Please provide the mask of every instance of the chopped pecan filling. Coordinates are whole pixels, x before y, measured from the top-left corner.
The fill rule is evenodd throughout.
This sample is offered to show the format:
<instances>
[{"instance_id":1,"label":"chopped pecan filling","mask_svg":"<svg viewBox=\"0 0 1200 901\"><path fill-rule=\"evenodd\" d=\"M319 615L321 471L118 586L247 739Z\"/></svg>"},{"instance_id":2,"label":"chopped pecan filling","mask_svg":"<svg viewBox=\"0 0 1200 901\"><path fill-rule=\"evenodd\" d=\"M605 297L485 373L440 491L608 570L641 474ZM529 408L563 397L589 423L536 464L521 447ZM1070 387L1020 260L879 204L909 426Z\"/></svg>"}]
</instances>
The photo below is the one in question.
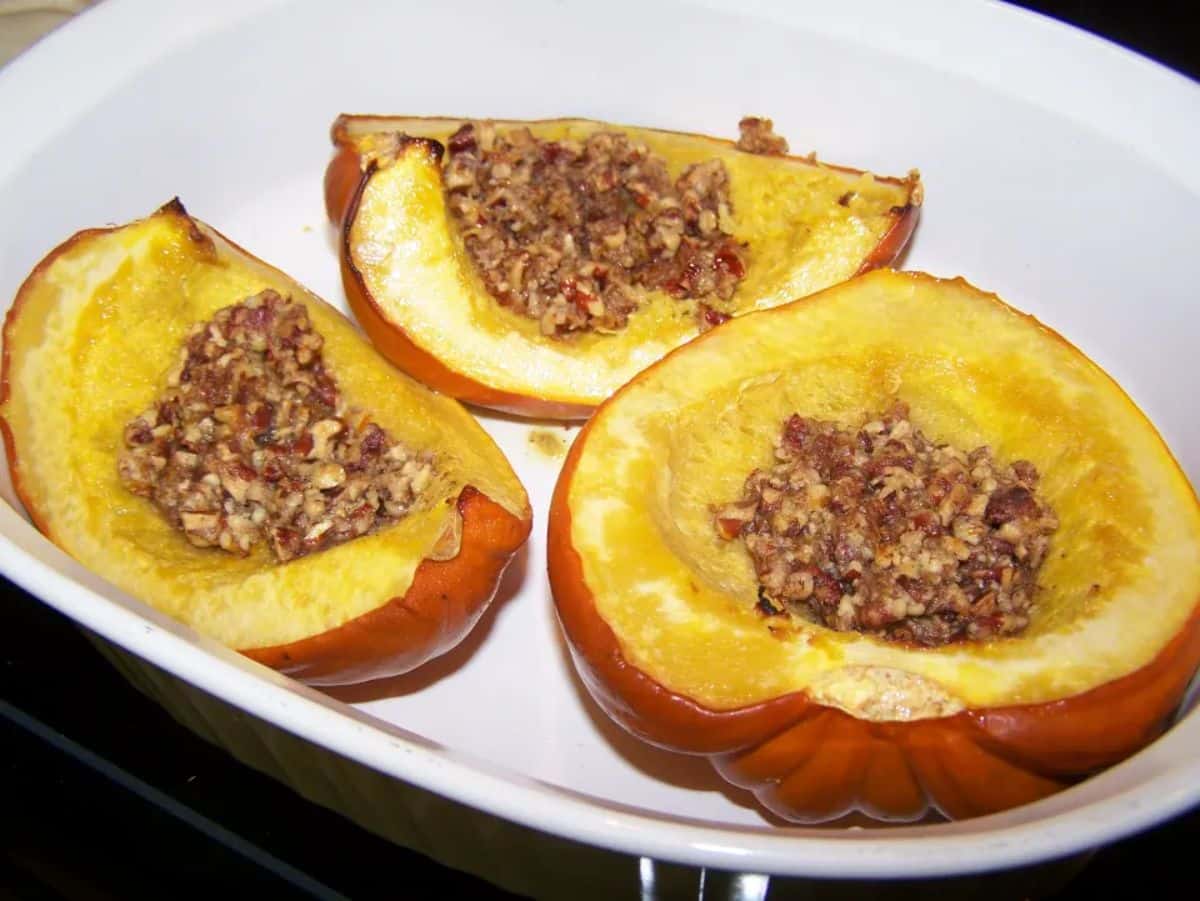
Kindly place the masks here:
<instances>
[{"instance_id":1,"label":"chopped pecan filling","mask_svg":"<svg viewBox=\"0 0 1200 901\"><path fill-rule=\"evenodd\" d=\"M724 228L731 211L729 174L721 160L711 160L691 165L672 181L665 160L622 133L598 132L582 142L538 140L524 127L499 134L490 122L463 124L449 140L444 179L450 213L489 292L500 303L539 322L542 333L559 337L589 330L611 332L624 327L648 290L661 290L679 300L696 300L698 323L703 330L729 316L716 307L731 298L746 269L746 250Z\"/></svg>"},{"instance_id":2,"label":"chopped pecan filling","mask_svg":"<svg viewBox=\"0 0 1200 901\"><path fill-rule=\"evenodd\" d=\"M361 411L346 406L322 358L323 338L312 329L305 307L268 290L223 309L190 331L162 396L123 430L126 449L118 459L119 477L131 492L150 499L191 544L246 555L265 540L278 560L287 561L377 530L405 516L435 473L430 455L410 452Z\"/></svg>"},{"instance_id":3,"label":"chopped pecan filling","mask_svg":"<svg viewBox=\"0 0 1200 901\"><path fill-rule=\"evenodd\" d=\"M753 117L745 117L739 121L740 136L736 146L741 150L751 153L765 155L785 155L789 149L787 140L774 132L772 119Z\"/></svg>"},{"instance_id":4,"label":"chopped pecan filling","mask_svg":"<svg viewBox=\"0 0 1200 901\"><path fill-rule=\"evenodd\" d=\"M1017 633L1028 625L1038 571L1058 523L1054 512L1035 494L1040 474L1028 460L1000 466L986 445L965 453L950 445L935 445L910 424L908 406L900 402L856 430L794 414L784 424L772 467L751 472L740 499L716 510L716 531L728 541L740 536L753 560L760 585L759 609L767 615L790 613L839 630L871 633L887 639L929 646Z\"/></svg>"}]
</instances>

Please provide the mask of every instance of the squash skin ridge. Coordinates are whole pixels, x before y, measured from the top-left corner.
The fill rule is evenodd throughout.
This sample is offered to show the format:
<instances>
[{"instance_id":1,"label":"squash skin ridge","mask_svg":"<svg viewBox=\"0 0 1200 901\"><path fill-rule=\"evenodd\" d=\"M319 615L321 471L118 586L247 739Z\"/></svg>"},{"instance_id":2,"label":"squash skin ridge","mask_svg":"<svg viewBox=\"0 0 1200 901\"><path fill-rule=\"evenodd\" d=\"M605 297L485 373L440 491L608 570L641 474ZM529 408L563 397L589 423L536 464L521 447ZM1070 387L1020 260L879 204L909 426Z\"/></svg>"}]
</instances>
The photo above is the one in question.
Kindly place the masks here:
<instances>
[{"instance_id":1,"label":"squash skin ridge","mask_svg":"<svg viewBox=\"0 0 1200 901\"><path fill-rule=\"evenodd\" d=\"M558 618L581 681L606 714L632 734L665 750L706 756L724 780L752 792L765 808L791 822L811 824L826 822L857 811L885 821L912 822L934 809L952 820L989 814L1046 798L1141 750L1164 732L1200 662L1200 596L1194 601L1185 623L1148 663L1117 678L1055 701L966 709L952 715L907 721L869 721L813 700L801 690L729 710L711 708L668 688L625 658L617 635L600 614L584 577L582 559L571 538L570 486L589 433L608 404L615 403L624 388L606 401L580 432L566 458L553 495L548 520L548 570ZM979 292L1073 350L1071 342L1030 314L1017 311L992 292ZM719 331L720 326L650 365L637 380ZM1136 406L1112 376L1080 353L1136 410ZM1154 431L1165 458L1182 478L1182 470L1160 434ZM964 280L902 275L968 285ZM891 773L890 778L871 778L876 767ZM859 768L844 772L847 758L857 760ZM812 303L823 291L792 303ZM746 315L772 315L778 308ZM1197 495L1184 476L1194 503Z\"/></svg>"},{"instance_id":2,"label":"squash skin ridge","mask_svg":"<svg viewBox=\"0 0 1200 901\"><path fill-rule=\"evenodd\" d=\"M454 361L437 356L411 337L401 322L389 320L368 289L362 274L353 263L350 230L357 216L362 194L378 167L376 159L361 153L349 126L355 120L441 122L447 117L396 117L342 114L335 120L330 131L335 153L326 168L323 185L327 217L339 232L339 253L344 289L356 318L383 353L406 371L437 390L469 403L528 418L583 421L596 409L597 404L556 400L538 395L535 384L521 392L496 388L454 368ZM877 182L910 188L908 203L892 208L893 221L853 274L857 275L892 264L900 256L919 222L924 188L915 169L907 179L873 175ZM846 174L863 175L861 169L815 161L815 156L784 155L784 159ZM692 133L647 127L653 132L705 141L725 147L735 147L733 140ZM406 135L392 129L399 137L398 150L415 143L433 147L440 161L445 149L436 139ZM529 124L533 126L588 121L566 117L523 122L496 120L501 125Z\"/></svg>"},{"instance_id":3,"label":"squash skin ridge","mask_svg":"<svg viewBox=\"0 0 1200 901\"><path fill-rule=\"evenodd\" d=\"M493 601L505 571L532 529L532 511L522 485L520 511L512 512L467 481L456 496L448 499L463 522L458 554L442 561L427 556L418 562L412 583L402 596L386 599L370 610L324 632L293 641L261 648L236 648L240 654L312 685L325 686L349 684L399 675L454 647L467 635ZM5 320L3 350L0 356L0 427L14 491L36 529L61 548L66 549L47 515L35 501L4 406L12 395L13 346L12 329L34 287L57 260L84 242L121 231L125 225L79 231L50 251L35 267L22 284ZM225 258L249 260L302 291L293 278L264 262L211 227L196 223L176 197L147 218L170 216L186 225L191 240L210 249L215 259L221 254L209 232L226 247ZM371 352L366 341L360 337L364 351ZM481 429L481 440L492 441Z\"/></svg>"}]
</instances>

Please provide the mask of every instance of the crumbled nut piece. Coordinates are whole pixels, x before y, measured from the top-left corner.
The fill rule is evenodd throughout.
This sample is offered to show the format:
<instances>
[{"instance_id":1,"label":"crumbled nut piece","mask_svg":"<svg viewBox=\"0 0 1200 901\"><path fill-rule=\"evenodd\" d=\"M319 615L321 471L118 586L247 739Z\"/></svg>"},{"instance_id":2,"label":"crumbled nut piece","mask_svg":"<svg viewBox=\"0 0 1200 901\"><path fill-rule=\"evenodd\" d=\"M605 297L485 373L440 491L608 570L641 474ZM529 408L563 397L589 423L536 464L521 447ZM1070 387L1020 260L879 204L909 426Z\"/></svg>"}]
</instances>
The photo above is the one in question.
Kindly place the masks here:
<instances>
[{"instance_id":1,"label":"crumbled nut piece","mask_svg":"<svg viewBox=\"0 0 1200 901\"><path fill-rule=\"evenodd\" d=\"M745 117L739 121L740 136L736 147L750 153L766 155L785 155L789 149L787 140L774 132L772 119L753 117Z\"/></svg>"},{"instance_id":2,"label":"crumbled nut piece","mask_svg":"<svg viewBox=\"0 0 1200 901\"><path fill-rule=\"evenodd\" d=\"M430 455L411 453L360 411L345 407L333 378L324 368L321 336L312 330L305 307L268 290L221 310L189 333L163 396L124 428L125 451L118 459L119 476L131 492L151 499L192 544L245 555L265 540L278 560L285 561L350 540L388 525L407 513L434 474Z\"/></svg>"},{"instance_id":3,"label":"crumbled nut piece","mask_svg":"<svg viewBox=\"0 0 1200 901\"><path fill-rule=\"evenodd\" d=\"M760 584L760 607L786 611L836 629L868 632L887 639L933 646L964 638L979 639L1018 632L1028 624L1038 571L1058 522L1052 510L1035 495L1039 474L1028 460L1001 467L985 445L966 454L950 445L935 445L911 425L907 405L898 402L880 417L866 417L858 430L795 415L785 421L772 468L752 471L740 499L715 510L714 528L722 539L742 538L754 563Z\"/></svg>"},{"instance_id":4,"label":"crumbled nut piece","mask_svg":"<svg viewBox=\"0 0 1200 901\"><path fill-rule=\"evenodd\" d=\"M712 160L691 165L672 182L665 161L622 133L594 133L583 142L538 140L525 127L498 134L489 122L463 124L448 141L444 177L449 209L468 251L490 293L503 305L538 321L543 334L558 337L589 330L612 331L623 328L647 290L661 290L678 299L702 299L697 322L704 330L723 314L712 307L731 298L746 269L745 250L723 227L732 212L728 174L723 162Z\"/></svg>"}]
</instances>

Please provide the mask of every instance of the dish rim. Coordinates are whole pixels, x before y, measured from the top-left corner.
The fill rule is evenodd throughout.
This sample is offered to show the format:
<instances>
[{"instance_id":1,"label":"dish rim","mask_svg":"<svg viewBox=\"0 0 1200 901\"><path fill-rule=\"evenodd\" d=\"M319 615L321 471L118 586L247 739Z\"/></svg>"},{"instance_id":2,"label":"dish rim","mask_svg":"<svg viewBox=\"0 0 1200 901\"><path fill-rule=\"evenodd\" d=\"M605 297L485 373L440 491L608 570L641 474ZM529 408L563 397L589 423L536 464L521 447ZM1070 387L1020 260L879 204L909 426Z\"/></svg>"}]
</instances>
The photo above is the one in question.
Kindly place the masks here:
<instances>
[{"instance_id":1,"label":"dish rim","mask_svg":"<svg viewBox=\"0 0 1200 901\"><path fill-rule=\"evenodd\" d=\"M15 508L0 504L0 572L83 626L182 679L251 714L370 767L468 805L542 831L636 855L696 865L785 875L872 878L948 876L1030 864L1064 856L1141 831L1200 802L1200 759L1170 768L1137 785L1075 807L1070 802L1100 782L1118 782L1129 766L1125 763L1055 797L1006 813L954 823L893 827L876 831L702 823L651 810L633 809L549 784L446 748L260 667L138 603L125 607L121 596L44 539ZM895 52L919 58L934 38L960 29L986 31L997 41L1024 29L1040 53L1063 52L1067 68L1105 59L1103 84L1086 93L1102 94L1104 114L1126 135L1159 120L1164 106L1174 112L1149 159L1199 195L1200 174L1186 166L1187 146L1200 148L1200 86L1162 65L1109 42L1025 9L990 4L941 6L929 0L907 5L900 13L881 0L864 0L850 11L843 5L803 11L805 28L827 35L861 37L854 24L866 14L877 24L862 44ZM8 180L44 142L115 87L173 49L229 27L285 0L256 0L175 7L146 0L109 0L86 11L0 70L0 109L24 125L0 152L0 183ZM783 2L703 0L698 5L795 24L801 14ZM1093 123L1096 98L1065 111L1058 106L1074 91L1066 77L1050 85L1038 82L1040 100L1052 110ZM1003 65L977 62L976 79L995 88L1029 89L1032 71L1015 85L1005 80ZM1194 710L1174 727L1200 743L1200 712ZM122 34L121 54L111 59L95 51L113 34ZM973 61L957 49L939 65L960 71ZM66 102L36 106L51 85ZM70 57L74 65L64 74L55 62Z\"/></svg>"}]
</instances>

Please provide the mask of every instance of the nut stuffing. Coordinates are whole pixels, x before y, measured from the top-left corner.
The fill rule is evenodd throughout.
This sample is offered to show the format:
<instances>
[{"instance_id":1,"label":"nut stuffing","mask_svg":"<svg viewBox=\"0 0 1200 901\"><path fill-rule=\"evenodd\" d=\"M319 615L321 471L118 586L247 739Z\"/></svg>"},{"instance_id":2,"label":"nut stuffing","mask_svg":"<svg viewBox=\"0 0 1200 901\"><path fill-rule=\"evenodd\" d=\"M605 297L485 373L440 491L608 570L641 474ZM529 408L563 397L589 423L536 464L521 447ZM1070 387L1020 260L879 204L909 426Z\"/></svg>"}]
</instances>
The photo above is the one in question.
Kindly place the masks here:
<instances>
[{"instance_id":1,"label":"nut stuffing","mask_svg":"<svg viewBox=\"0 0 1200 901\"><path fill-rule=\"evenodd\" d=\"M775 448L775 465L750 473L740 499L715 510L715 528L724 540L742 539L754 564L760 586L758 608L765 615L794 615L838 630L870 633L886 639L926 646L1015 634L1027 626L1036 588L1036 577L1058 523L1055 513L1036 495L1039 473L1028 460L999 465L986 445L966 453L948 444L934 444L912 425L907 405L899 401L879 417L866 417L858 429L793 414L785 423Z\"/></svg>"},{"instance_id":2,"label":"nut stuffing","mask_svg":"<svg viewBox=\"0 0 1200 901\"><path fill-rule=\"evenodd\" d=\"M489 121L463 124L448 141L444 178L450 213L490 294L501 304L539 322L541 333L558 338L591 330L611 333L624 327L649 290L660 290L681 301L694 301L698 323L703 330L730 317L721 307L732 296L747 267L747 249L727 231L732 210L729 172L717 159L691 164L672 180L665 160L623 133L599 132L582 141L536 139L526 127L501 133ZM757 146L777 146L764 136Z\"/></svg>"},{"instance_id":3,"label":"nut stuffing","mask_svg":"<svg viewBox=\"0 0 1200 901\"><path fill-rule=\"evenodd\" d=\"M263 541L282 563L378 530L406 515L435 474L431 456L406 449L360 410L346 406L322 356L323 338L312 329L305 307L268 289L222 310L190 330L160 398L126 426L118 467L121 480L131 492L150 499L191 544L246 556Z\"/></svg>"},{"instance_id":4,"label":"nut stuffing","mask_svg":"<svg viewBox=\"0 0 1200 901\"><path fill-rule=\"evenodd\" d=\"M775 155L786 154L789 148L787 140L774 132L772 119L753 117L743 117L739 123L739 139L736 146L741 150L751 153L766 155Z\"/></svg>"}]
</instances>

